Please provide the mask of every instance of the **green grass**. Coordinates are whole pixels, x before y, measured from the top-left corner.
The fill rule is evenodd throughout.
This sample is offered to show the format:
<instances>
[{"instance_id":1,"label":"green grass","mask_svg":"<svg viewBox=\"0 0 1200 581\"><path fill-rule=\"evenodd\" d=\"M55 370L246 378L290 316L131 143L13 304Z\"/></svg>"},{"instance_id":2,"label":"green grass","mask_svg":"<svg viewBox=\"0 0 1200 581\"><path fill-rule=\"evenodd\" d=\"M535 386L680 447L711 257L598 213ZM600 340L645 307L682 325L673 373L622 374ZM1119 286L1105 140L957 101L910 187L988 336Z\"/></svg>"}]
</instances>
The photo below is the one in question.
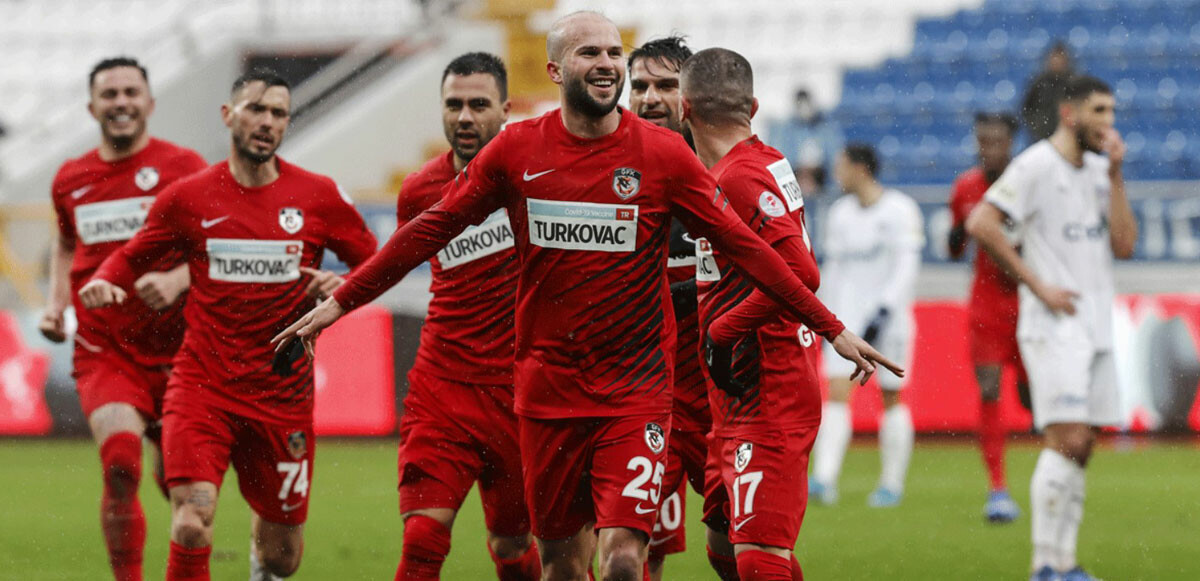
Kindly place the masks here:
<instances>
[{"instance_id":1,"label":"green grass","mask_svg":"<svg viewBox=\"0 0 1200 581\"><path fill-rule=\"evenodd\" d=\"M975 448L963 443L918 442L902 507L888 510L869 510L864 502L877 477L878 461L873 445L855 445L846 459L839 506L809 508L797 549L808 579L1023 579L1028 565L1029 516L1010 526L987 526L981 516L985 482ZM1149 445L1112 445L1099 451L1089 471L1087 508L1078 555L1091 571L1109 580L1200 580L1200 446L1186 442ZM0 579L105 579L107 566L98 523L99 467L92 443L84 441L0 440ZM322 441L314 482L304 562L295 579L391 579L399 553L401 528L397 513L394 441ZM229 475L218 512L212 570L215 579L246 579L249 514ZM443 570L445 579L493 579L477 497L471 496L458 520L453 535L453 550ZM689 552L668 558L667 579L712 579L704 553L699 497L691 496L688 503ZM167 507L153 486L142 489L150 529L146 557L147 579L162 579L165 565L169 526ZM1009 470L1015 496L1023 508L1028 509L1028 482L1038 451L1031 444L1010 447Z\"/></svg>"}]
</instances>

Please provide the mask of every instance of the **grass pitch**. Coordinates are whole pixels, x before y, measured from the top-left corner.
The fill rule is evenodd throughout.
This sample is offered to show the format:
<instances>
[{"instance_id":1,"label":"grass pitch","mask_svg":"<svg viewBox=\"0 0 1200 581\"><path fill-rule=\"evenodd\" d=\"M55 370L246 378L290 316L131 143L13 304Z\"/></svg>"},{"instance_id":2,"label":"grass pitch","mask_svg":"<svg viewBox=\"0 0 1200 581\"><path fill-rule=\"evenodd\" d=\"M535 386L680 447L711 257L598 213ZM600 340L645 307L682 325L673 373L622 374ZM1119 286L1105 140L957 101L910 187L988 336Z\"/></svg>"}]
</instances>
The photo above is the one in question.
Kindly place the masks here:
<instances>
[{"instance_id":1,"label":"grass pitch","mask_svg":"<svg viewBox=\"0 0 1200 581\"><path fill-rule=\"evenodd\" d=\"M903 505L894 509L869 509L864 502L878 475L877 453L871 442L855 443L847 457L838 507L810 506L797 548L807 579L1025 579L1029 555L1028 484L1038 449L1030 443L1011 446L1008 465L1014 495L1025 512L1017 523L1005 526L986 525L981 515L986 482L976 449L966 440L950 442L917 442ZM1147 444L1117 440L1099 450L1088 472L1088 495L1078 557L1095 574L1107 580L1200 580L1200 441ZM107 578L107 566L98 523L98 501L101 485L97 453L90 441L0 440L0 580L90 580ZM391 579L399 554L401 532L395 489L395 442L390 440L326 440L320 444L313 487L304 562L294 580ZM246 579L249 514L229 474L218 511L212 572L214 579ZM495 578L484 544L482 516L477 497L472 494L454 526L453 549L442 572L445 580L470 580ZM146 579L163 579L169 532L168 507L152 484L141 489L148 520ZM688 552L667 558L667 579L712 579L703 548L703 526L699 521L700 499L693 494L688 500Z\"/></svg>"}]
</instances>

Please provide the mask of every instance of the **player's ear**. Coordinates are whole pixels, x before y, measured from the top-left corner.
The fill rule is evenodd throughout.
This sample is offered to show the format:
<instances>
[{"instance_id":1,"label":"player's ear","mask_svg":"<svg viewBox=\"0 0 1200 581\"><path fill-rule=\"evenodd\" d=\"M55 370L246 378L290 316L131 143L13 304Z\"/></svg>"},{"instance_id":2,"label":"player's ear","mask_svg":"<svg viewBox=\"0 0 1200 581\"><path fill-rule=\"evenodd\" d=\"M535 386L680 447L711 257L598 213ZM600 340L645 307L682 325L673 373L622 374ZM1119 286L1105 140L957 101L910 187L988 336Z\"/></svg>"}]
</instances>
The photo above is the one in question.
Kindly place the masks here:
<instances>
[{"instance_id":1,"label":"player's ear","mask_svg":"<svg viewBox=\"0 0 1200 581\"><path fill-rule=\"evenodd\" d=\"M681 96L680 101L680 122L690 119L691 106L690 102L686 96Z\"/></svg>"},{"instance_id":2,"label":"player's ear","mask_svg":"<svg viewBox=\"0 0 1200 581\"><path fill-rule=\"evenodd\" d=\"M546 69L551 81L557 84L561 84L563 79L560 64L554 61L548 61L546 65Z\"/></svg>"},{"instance_id":3,"label":"player's ear","mask_svg":"<svg viewBox=\"0 0 1200 581\"><path fill-rule=\"evenodd\" d=\"M155 98L153 96L149 96L148 105L144 117L148 117L152 115L155 110L156 102Z\"/></svg>"},{"instance_id":4,"label":"player's ear","mask_svg":"<svg viewBox=\"0 0 1200 581\"><path fill-rule=\"evenodd\" d=\"M87 109L89 113L92 117L98 121L101 119L96 112L93 99L89 97L87 105Z\"/></svg>"},{"instance_id":5,"label":"player's ear","mask_svg":"<svg viewBox=\"0 0 1200 581\"><path fill-rule=\"evenodd\" d=\"M501 117L502 124L507 123L511 109L511 101L505 100L501 106L502 114L502 119Z\"/></svg>"},{"instance_id":6,"label":"player's ear","mask_svg":"<svg viewBox=\"0 0 1200 581\"><path fill-rule=\"evenodd\" d=\"M1059 117L1060 123L1070 127L1074 125L1076 118L1076 108L1073 102L1068 100L1064 100L1059 103Z\"/></svg>"},{"instance_id":7,"label":"player's ear","mask_svg":"<svg viewBox=\"0 0 1200 581\"><path fill-rule=\"evenodd\" d=\"M223 103L221 107L220 111L223 122L226 127L231 127L232 121L232 106L228 103Z\"/></svg>"},{"instance_id":8,"label":"player's ear","mask_svg":"<svg viewBox=\"0 0 1200 581\"><path fill-rule=\"evenodd\" d=\"M752 98L752 104L750 113L750 117L752 120L759 109L759 103L757 98Z\"/></svg>"}]
</instances>

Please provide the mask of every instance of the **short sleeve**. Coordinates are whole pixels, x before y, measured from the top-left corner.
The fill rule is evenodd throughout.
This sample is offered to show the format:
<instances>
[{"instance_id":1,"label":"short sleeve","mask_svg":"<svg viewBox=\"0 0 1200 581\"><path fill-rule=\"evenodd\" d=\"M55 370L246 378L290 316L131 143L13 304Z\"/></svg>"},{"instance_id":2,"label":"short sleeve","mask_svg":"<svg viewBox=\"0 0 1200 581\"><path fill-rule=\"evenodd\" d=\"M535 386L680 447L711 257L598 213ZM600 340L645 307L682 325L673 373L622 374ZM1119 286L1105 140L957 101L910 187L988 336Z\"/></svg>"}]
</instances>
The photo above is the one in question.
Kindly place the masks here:
<instances>
[{"instance_id":1,"label":"short sleeve","mask_svg":"<svg viewBox=\"0 0 1200 581\"><path fill-rule=\"evenodd\" d=\"M56 176L51 189L51 197L55 212L59 238L64 248L74 248L76 244L76 232L72 208L66 203L68 196L63 194L59 176Z\"/></svg>"},{"instance_id":2,"label":"short sleeve","mask_svg":"<svg viewBox=\"0 0 1200 581\"><path fill-rule=\"evenodd\" d=\"M1015 160L986 192L984 199L1005 213L1009 219L1017 223L1023 223L1036 212L1035 201L1031 191L1033 172L1029 162L1029 158Z\"/></svg>"}]
</instances>

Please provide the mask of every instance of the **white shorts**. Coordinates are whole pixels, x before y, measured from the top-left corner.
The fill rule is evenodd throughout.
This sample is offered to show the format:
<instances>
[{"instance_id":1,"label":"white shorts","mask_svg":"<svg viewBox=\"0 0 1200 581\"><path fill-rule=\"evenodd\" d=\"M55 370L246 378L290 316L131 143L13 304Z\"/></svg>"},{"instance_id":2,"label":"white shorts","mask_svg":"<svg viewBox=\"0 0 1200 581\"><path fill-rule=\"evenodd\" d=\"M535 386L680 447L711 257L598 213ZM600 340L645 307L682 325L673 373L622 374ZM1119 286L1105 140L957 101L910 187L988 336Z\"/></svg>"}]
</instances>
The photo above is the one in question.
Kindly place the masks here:
<instances>
[{"instance_id":1,"label":"white shorts","mask_svg":"<svg viewBox=\"0 0 1200 581\"><path fill-rule=\"evenodd\" d=\"M897 363L911 373L912 347L911 335L907 333L896 333L877 341L875 347L885 357ZM855 364L837 354L830 342L825 341L822 359L826 378L848 378L855 369ZM897 391L904 387L904 380L896 376L886 369L877 365L877 369L875 375L882 390Z\"/></svg>"},{"instance_id":2,"label":"white shorts","mask_svg":"<svg viewBox=\"0 0 1200 581\"><path fill-rule=\"evenodd\" d=\"M1113 351L1098 351L1089 346L1042 340L1021 340L1018 345L1028 374L1035 426L1039 430L1050 424L1077 423L1099 426L1117 425L1121 422L1120 403Z\"/></svg>"}]
</instances>

